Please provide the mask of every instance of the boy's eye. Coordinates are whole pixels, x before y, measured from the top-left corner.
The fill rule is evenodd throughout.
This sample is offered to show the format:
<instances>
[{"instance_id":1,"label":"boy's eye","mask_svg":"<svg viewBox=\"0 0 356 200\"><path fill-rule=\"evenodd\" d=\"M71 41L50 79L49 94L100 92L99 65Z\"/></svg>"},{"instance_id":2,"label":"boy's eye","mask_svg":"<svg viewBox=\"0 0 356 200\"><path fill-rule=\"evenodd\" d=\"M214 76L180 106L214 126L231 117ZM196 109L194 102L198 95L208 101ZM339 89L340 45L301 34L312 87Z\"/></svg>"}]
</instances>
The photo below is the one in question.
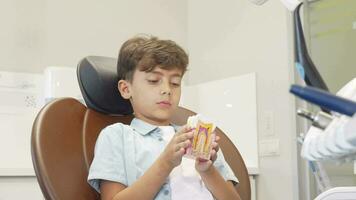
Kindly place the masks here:
<instances>
[{"instance_id":1,"label":"boy's eye","mask_svg":"<svg viewBox=\"0 0 356 200\"><path fill-rule=\"evenodd\" d=\"M146 80L150 83L158 83L159 81L160 80L151 79Z\"/></svg>"},{"instance_id":2,"label":"boy's eye","mask_svg":"<svg viewBox=\"0 0 356 200\"><path fill-rule=\"evenodd\" d=\"M180 86L180 83L176 82L175 82L170 83L174 86L178 86L176 87Z\"/></svg>"},{"instance_id":3,"label":"boy's eye","mask_svg":"<svg viewBox=\"0 0 356 200\"><path fill-rule=\"evenodd\" d=\"M179 78L175 78L177 77L173 78L170 80L170 84L173 86L178 87L181 85L181 79Z\"/></svg>"}]
</instances>

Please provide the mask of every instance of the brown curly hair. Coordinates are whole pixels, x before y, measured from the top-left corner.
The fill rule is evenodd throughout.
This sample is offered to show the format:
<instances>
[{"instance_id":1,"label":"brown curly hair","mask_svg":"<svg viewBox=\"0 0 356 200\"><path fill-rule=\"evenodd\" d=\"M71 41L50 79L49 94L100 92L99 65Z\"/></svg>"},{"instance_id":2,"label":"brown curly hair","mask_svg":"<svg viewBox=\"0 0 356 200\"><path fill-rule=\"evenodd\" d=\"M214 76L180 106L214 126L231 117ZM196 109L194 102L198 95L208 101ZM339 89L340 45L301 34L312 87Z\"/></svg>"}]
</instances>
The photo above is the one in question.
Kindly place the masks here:
<instances>
[{"instance_id":1,"label":"brown curly hair","mask_svg":"<svg viewBox=\"0 0 356 200\"><path fill-rule=\"evenodd\" d=\"M122 46L120 50L118 58L117 69L119 80L122 79L132 81L134 71L135 71L137 67L140 71L144 71L148 72L153 70L157 66L163 69L168 69L177 68L182 70L183 74L186 72L189 59L187 53L178 45L174 41L168 40L161 40L156 37L152 36L136 36L126 41Z\"/></svg>"}]
</instances>

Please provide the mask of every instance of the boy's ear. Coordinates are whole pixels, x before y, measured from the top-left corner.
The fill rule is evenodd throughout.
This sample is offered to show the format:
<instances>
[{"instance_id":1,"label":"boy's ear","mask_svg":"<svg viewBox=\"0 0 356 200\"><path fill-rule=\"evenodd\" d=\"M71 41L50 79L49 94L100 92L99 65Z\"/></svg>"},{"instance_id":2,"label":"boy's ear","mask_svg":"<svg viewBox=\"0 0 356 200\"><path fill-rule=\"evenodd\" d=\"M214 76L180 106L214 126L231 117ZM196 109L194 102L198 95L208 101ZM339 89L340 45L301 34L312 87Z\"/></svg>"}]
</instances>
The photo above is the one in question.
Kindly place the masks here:
<instances>
[{"instance_id":1,"label":"boy's ear","mask_svg":"<svg viewBox=\"0 0 356 200\"><path fill-rule=\"evenodd\" d=\"M130 86L131 86L129 82L125 80L119 80L118 83L118 89L121 95L124 99L130 99L131 97L131 90Z\"/></svg>"}]
</instances>

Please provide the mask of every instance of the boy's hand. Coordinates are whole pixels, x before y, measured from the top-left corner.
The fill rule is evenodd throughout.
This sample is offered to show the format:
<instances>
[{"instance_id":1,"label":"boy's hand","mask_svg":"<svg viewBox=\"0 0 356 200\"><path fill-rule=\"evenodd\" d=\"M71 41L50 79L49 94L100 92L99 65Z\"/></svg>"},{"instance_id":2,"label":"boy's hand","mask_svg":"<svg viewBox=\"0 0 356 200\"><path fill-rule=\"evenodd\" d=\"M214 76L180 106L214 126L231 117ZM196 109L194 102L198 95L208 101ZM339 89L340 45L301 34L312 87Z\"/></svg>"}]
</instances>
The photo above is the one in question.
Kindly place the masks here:
<instances>
[{"instance_id":1,"label":"boy's hand","mask_svg":"<svg viewBox=\"0 0 356 200\"><path fill-rule=\"evenodd\" d=\"M210 154L211 154L210 160L200 159L202 158L196 158L195 167L198 172L204 172L208 170L210 168L217 158L217 153L219 150L219 146L217 142L221 139L220 138L219 136L216 136L216 138L212 145L213 145L212 149Z\"/></svg>"},{"instance_id":2,"label":"boy's hand","mask_svg":"<svg viewBox=\"0 0 356 200\"><path fill-rule=\"evenodd\" d=\"M187 147L191 145L191 140L193 137L193 131L187 126L183 126L181 130L178 131L167 145L165 149L161 155L161 159L171 167L173 168L177 166L181 163L182 157L185 153Z\"/></svg>"}]
</instances>

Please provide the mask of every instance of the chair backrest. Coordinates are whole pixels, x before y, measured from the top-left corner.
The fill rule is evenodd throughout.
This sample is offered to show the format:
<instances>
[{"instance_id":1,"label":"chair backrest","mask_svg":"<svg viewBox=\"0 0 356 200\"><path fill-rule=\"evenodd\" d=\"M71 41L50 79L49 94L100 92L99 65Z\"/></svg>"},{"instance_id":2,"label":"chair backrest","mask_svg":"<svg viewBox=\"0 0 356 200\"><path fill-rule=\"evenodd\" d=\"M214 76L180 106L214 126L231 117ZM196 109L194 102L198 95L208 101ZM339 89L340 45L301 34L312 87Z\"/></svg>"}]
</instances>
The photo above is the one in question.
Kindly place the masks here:
<instances>
[{"instance_id":1,"label":"chair backrest","mask_svg":"<svg viewBox=\"0 0 356 200\"><path fill-rule=\"evenodd\" d=\"M86 107L77 100L70 98L63 98L51 102L42 109L35 120L32 133L32 157L36 175L42 191L46 199L84 200L98 199L99 195L87 184L88 169L93 158L93 153L96 140L101 129L110 124L118 122L129 124L133 117L132 115L122 116L112 116L100 113ZM251 199L250 188L250 184L247 170L241 155L233 144L221 130L217 128L217 133L221 138L219 144L226 160L241 183L236 187L242 199L247 200ZM173 117L172 122L178 125L182 125L186 123L187 118L195 113L180 107Z\"/></svg>"},{"instance_id":2,"label":"chair backrest","mask_svg":"<svg viewBox=\"0 0 356 200\"><path fill-rule=\"evenodd\" d=\"M32 154L32 158L36 175L42 191L46 199L83 200L99 199L99 195L87 184L88 169L93 157L93 152L96 140L100 130L108 125L116 122L129 123L133 116L121 116L114 117L91 110L75 99L69 98L63 98L48 103L38 114L33 126L31 146Z\"/></svg>"},{"instance_id":3,"label":"chair backrest","mask_svg":"<svg viewBox=\"0 0 356 200\"><path fill-rule=\"evenodd\" d=\"M32 159L36 175L42 191L46 199L83 200L99 199L99 195L87 183L88 170L94 155L94 148L97 137L101 130L108 125L119 122L129 124L133 118L131 105L118 94L115 90L118 78L114 70L116 63L115 59L103 57L86 57L79 64L77 73L80 87L87 106L72 98L64 98L55 100L44 106L37 116L33 126L31 143ZM243 160L239 152L233 144L221 130L217 128L217 133L221 138L219 144L225 158L240 182L236 187L243 200L251 200L251 193L248 172ZM173 123L179 125L184 125L188 117L196 113L183 108L179 108L172 118Z\"/></svg>"}]
</instances>

